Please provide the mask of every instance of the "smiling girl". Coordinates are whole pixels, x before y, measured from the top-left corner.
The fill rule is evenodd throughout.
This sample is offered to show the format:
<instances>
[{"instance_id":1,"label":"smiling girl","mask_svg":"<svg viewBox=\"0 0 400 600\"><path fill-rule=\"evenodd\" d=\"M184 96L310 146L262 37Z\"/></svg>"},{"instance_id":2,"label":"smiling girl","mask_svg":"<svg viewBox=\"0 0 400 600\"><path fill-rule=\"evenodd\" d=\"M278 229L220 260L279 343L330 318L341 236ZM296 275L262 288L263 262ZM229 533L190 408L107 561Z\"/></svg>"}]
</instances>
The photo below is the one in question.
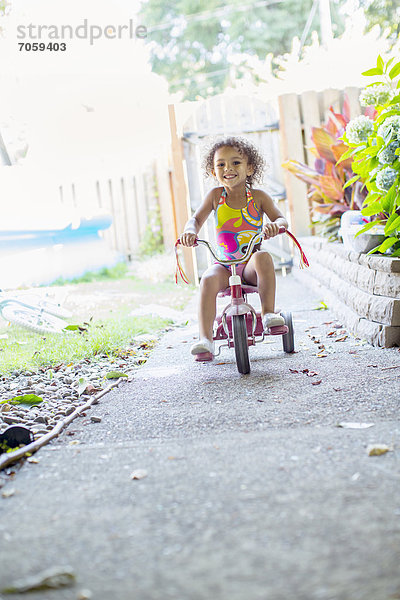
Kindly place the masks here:
<instances>
[{"instance_id":1,"label":"smiling girl","mask_svg":"<svg viewBox=\"0 0 400 600\"><path fill-rule=\"evenodd\" d=\"M278 235L280 227L288 228L288 223L269 195L262 190L253 188L253 182L261 180L265 163L257 148L246 140L231 137L214 144L205 156L204 165L206 174L214 176L220 185L209 191L202 204L188 221L180 238L182 244L189 247L195 245L198 233L210 214L214 211L217 243L221 260L239 258L245 253L248 243L255 233L263 232L264 240ZM270 253L260 250L259 245L247 263L237 265L237 272L245 283L258 286L261 302L261 310L264 329L285 324L283 317L275 312L275 274L273 262ZM201 279L199 313L199 341L192 346L191 353L195 355L207 352L214 353L213 336L213 324L216 313L216 299L218 292L228 287L230 268L216 262L206 270ZM263 214L268 218L263 224Z\"/></svg>"}]
</instances>

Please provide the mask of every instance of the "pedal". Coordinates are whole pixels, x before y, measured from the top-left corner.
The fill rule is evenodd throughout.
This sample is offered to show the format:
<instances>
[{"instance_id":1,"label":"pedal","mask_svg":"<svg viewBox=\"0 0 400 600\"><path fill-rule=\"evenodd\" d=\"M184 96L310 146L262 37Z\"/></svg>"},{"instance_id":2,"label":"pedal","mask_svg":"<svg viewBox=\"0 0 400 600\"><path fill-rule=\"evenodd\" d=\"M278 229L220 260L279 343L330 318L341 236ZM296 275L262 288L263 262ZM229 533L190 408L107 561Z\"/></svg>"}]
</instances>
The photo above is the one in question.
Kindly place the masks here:
<instances>
[{"instance_id":1,"label":"pedal","mask_svg":"<svg viewBox=\"0 0 400 600\"><path fill-rule=\"evenodd\" d=\"M200 353L195 355L195 361L200 362L205 362L212 361L213 359L213 354L209 352L203 352L205 353Z\"/></svg>"},{"instance_id":2,"label":"pedal","mask_svg":"<svg viewBox=\"0 0 400 600\"><path fill-rule=\"evenodd\" d=\"M287 334L289 330L287 326L285 325L279 325L281 326L277 326L271 327L269 329L269 333L272 335L283 335Z\"/></svg>"}]
</instances>

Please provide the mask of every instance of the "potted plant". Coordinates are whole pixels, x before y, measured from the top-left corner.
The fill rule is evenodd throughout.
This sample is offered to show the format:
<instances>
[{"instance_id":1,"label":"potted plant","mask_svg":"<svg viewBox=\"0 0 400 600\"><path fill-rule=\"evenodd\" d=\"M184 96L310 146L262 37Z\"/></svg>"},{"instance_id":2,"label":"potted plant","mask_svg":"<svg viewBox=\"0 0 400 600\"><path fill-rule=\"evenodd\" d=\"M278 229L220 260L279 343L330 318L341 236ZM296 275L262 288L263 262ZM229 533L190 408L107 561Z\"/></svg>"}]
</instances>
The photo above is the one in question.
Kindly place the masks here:
<instances>
[{"instance_id":1,"label":"potted plant","mask_svg":"<svg viewBox=\"0 0 400 600\"><path fill-rule=\"evenodd\" d=\"M400 257L400 90L400 79L400 62L394 63L394 57L386 62L378 55L377 66L365 72L364 76L375 76L379 79L363 89L360 96L361 106L373 108L373 113L358 116L347 123L345 131L341 138L349 148L339 159L338 165L352 159L352 168L355 175L344 184L344 188L360 183L367 194L362 205L361 214L366 222L356 231L355 236L369 234L380 235L369 250L368 255L377 252L394 257Z\"/></svg>"}]
</instances>

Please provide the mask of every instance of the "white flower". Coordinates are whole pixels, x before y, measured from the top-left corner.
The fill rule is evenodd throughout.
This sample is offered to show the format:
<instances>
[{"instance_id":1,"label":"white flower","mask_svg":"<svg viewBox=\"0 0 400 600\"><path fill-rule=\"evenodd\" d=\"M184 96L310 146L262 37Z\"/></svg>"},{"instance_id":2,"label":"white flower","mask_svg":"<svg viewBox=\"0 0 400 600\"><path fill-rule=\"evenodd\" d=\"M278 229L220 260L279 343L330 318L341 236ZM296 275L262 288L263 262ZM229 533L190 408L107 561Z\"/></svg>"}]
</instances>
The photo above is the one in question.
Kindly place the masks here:
<instances>
[{"instance_id":1,"label":"white flower","mask_svg":"<svg viewBox=\"0 0 400 600\"><path fill-rule=\"evenodd\" d=\"M388 85L384 84L376 84L362 90L359 98L361 106L371 106L382 105L389 101L394 96L394 92Z\"/></svg>"},{"instance_id":2,"label":"white flower","mask_svg":"<svg viewBox=\"0 0 400 600\"><path fill-rule=\"evenodd\" d=\"M389 145L380 151L377 156L379 163L383 165L388 164L392 164L395 160L399 158L399 155L396 155L395 152L400 145L400 143L396 141L389 143Z\"/></svg>"},{"instance_id":3,"label":"white flower","mask_svg":"<svg viewBox=\"0 0 400 600\"><path fill-rule=\"evenodd\" d=\"M376 185L380 190L384 191L388 191L391 187L397 178L398 172L390 167L386 167L380 171L377 175L376 180Z\"/></svg>"},{"instance_id":4,"label":"white flower","mask_svg":"<svg viewBox=\"0 0 400 600\"><path fill-rule=\"evenodd\" d=\"M347 124L346 129L346 133L347 139L349 143L357 145L367 141L368 136L372 134L373 130L373 121L367 116L362 115L353 119Z\"/></svg>"},{"instance_id":5,"label":"white flower","mask_svg":"<svg viewBox=\"0 0 400 600\"><path fill-rule=\"evenodd\" d=\"M383 137L386 143L389 141L394 141L396 140L400 142L400 115L394 115L385 119L379 127L377 133L379 136Z\"/></svg>"}]
</instances>

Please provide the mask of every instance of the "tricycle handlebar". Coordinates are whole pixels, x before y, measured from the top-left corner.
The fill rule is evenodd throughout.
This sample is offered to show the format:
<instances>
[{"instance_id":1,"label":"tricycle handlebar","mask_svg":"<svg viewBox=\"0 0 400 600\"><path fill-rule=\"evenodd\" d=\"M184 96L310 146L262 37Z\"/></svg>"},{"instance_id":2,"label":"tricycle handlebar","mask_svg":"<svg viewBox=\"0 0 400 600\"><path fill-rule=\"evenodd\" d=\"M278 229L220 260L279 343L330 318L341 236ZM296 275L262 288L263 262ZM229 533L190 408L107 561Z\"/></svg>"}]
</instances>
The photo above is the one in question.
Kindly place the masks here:
<instances>
[{"instance_id":1,"label":"tricycle handlebar","mask_svg":"<svg viewBox=\"0 0 400 600\"><path fill-rule=\"evenodd\" d=\"M249 243L248 247L245 253L241 258L228 260L224 260L217 256L213 248L210 243L205 240L200 239L196 238L196 244L202 244L206 246L210 252L217 262L226 265L230 265L242 263L248 261L253 252L255 245L263 239L263 233L256 233L252 238ZM279 232L280 234L285 232L287 230L283 227L279 227Z\"/></svg>"}]
</instances>

